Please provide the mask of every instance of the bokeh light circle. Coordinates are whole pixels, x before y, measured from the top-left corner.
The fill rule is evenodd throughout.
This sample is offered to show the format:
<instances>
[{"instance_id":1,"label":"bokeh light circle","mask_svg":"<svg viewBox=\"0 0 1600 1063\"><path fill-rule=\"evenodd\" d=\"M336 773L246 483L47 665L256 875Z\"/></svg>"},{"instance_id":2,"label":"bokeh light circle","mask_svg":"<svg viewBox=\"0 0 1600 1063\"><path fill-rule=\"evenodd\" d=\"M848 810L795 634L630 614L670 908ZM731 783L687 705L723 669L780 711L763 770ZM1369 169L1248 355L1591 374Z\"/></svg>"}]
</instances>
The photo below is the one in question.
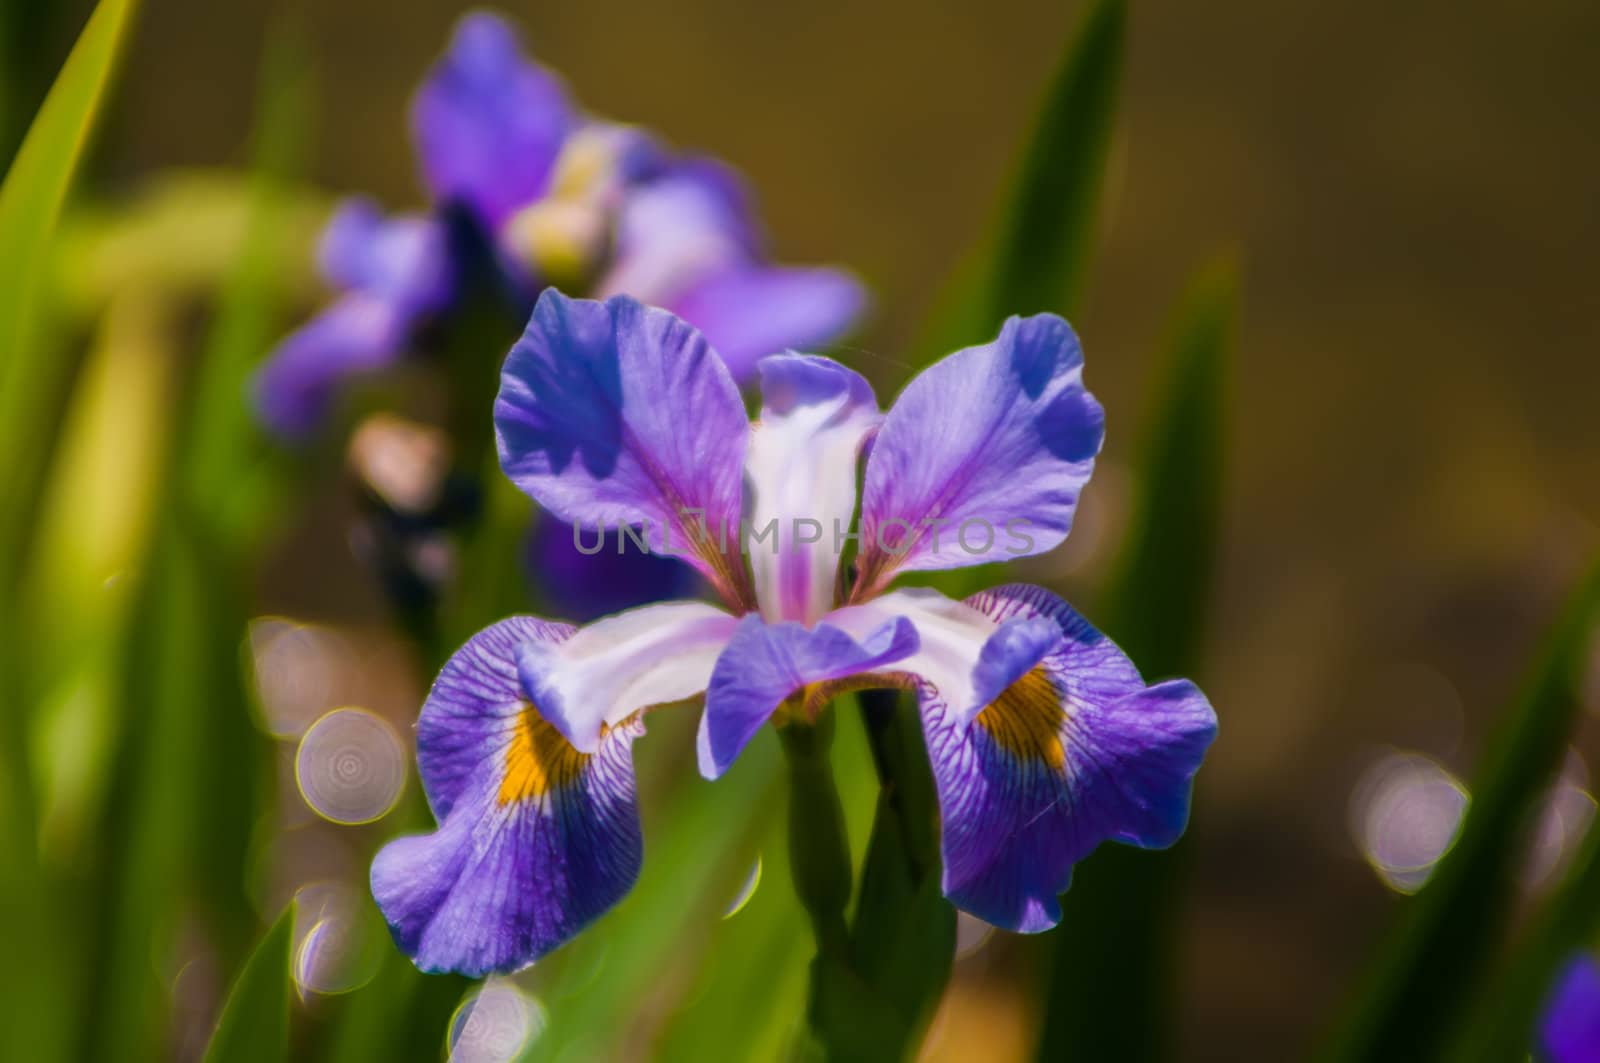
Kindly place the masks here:
<instances>
[{"instance_id":1,"label":"bokeh light circle","mask_svg":"<svg viewBox=\"0 0 1600 1063\"><path fill-rule=\"evenodd\" d=\"M537 1001L510 982L502 979L490 979L480 990L466 999L457 1010L450 1023L448 1049L450 1063L506 1063L519 1057L542 1032L546 1023L544 1009Z\"/></svg>"},{"instance_id":2,"label":"bokeh light circle","mask_svg":"<svg viewBox=\"0 0 1600 1063\"><path fill-rule=\"evenodd\" d=\"M295 941L292 970L293 980L303 996L310 993L329 995L354 991L371 981L378 972L390 940L371 901L346 883L312 883L296 893Z\"/></svg>"},{"instance_id":3,"label":"bokeh light circle","mask_svg":"<svg viewBox=\"0 0 1600 1063\"><path fill-rule=\"evenodd\" d=\"M369 823L387 814L398 801L406 779L406 750L398 735L386 721L365 709L343 708L332 711L315 722L302 737L296 756L295 771L298 788L307 805L327 820L342 824Z\"/></svg>"},{"instance_id":4,"label":"bokeh light circle","mask_svg":"<svg viewBox=\"0 0 1600 1063\"><path fill-rule=\"evenodd\" d=\"M1431 758L1419 755L1394 753L1379 759L1365 774L1353 793L1350 810L1352 834L1361 852L1386 885L1400 893L1410 894L1422 889L1436 865L1453 844L1470 799L1462 783Z\"/></svg>"}]
</instances>

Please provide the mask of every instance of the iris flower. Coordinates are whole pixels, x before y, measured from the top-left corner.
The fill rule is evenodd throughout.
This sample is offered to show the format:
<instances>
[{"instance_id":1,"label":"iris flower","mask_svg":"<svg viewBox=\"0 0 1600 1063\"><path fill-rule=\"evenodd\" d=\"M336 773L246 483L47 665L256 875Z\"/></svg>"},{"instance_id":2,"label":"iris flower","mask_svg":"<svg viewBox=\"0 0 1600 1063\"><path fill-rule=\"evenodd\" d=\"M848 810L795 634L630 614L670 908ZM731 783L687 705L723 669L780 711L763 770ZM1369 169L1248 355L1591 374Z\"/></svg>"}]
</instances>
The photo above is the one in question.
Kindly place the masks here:
<instances>
[{"instance_id":1,"label":"iris flower","mask_svg":"<svg viewBox=\"0 0 1600 1063\"><path fill-rule=\"evenodd\" d=\"M444 666L417 723L419 772L439 829L393 841L375 857L371 887L399 945L422 969L478 975L519 969L570 938L629 891L643 858L631 754L649 709L703 697L697 754L703 775L719 777L764 724L812 721L839 692L876 686L915 690L942 811L943 890L955 905L1002 928L1032 933L1055 925L1073 865L1106 839L1149 848L1171 845L1186 827L1193 776L1215 733L1216 717L1198 688L1182 680L1147 685L1127 657L1061 599L1038 586L1002 585L958 602L929 589L891 589L897 574L953 568L1049 550L1064 540L1103 437L1103 411L1081 383L1081 348L1067 323L1052 315L1010 319L994 342L956 352L917 376L885 415L864 378L826 358L787 353L760 362L760 419L749 422L731 373L702 333L672 313L619 296L600 303L546 292L506 362L494 414L502 468L521 489L562 520L589 527L641 529L655 550L684 559L715 589L721 604L679 600L632 609L578 628L529 616L506 618L474 636ZM859 458L867 451L857 540L851 540ZM853 569L840 565L841 550L857 545Z\"/></svg>"},{"instance_id":2,"label":"iris flower","mask_svg":"<svg viewBox=\"0 0 1600 1063\"><path fill-rule=\"evenodd\" d=\"M1555 990L1547 1004L1540 1030L1541 1058L1552 1063L1592 1063L1600 1058L1600 964L1590 955L1582 954L1571 961L1556 984Z\"/></svg>"},{"instance_id":3,"label":"iris flower","mask_svg":"<svg viewBox=\"0 0 1600 1063\"><path fill-rule=\"evenodd\" d=\"M395 363L463 299L475 257L486 256L521 320L546 285L599 296L623 293L674 310L707 333L742 377L760 357L790 348L822 346L843 334L859 315L865 301L859 283L838 269L778 267L768 263L748 196L735 172L709 159L675 156L639 130L586 117L572 105L558 79L523 56L514 31L497 16L477 12L462 19L446 52L413 100L412 125L423 179L436 211L385 218L369 199L351 199L336 211L321 241L320 271L339 294L330 307L284 341L255 380L255 404L261 421L281 438L295 439L314 432L349 379Z\"/></svg>"}]
</instances>

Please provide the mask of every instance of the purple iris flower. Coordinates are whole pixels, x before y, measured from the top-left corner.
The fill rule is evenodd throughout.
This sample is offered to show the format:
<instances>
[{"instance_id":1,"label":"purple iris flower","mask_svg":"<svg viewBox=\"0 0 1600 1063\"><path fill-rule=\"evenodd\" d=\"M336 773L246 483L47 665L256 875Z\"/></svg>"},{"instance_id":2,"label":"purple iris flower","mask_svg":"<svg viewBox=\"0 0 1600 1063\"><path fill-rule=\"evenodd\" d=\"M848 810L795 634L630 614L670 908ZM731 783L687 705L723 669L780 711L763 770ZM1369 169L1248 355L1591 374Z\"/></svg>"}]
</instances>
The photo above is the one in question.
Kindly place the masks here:
<instances>
[{"instance_id":1,"label":"purple iris flower","mask_svg":"<svg viewBox=\"0 0 1600 1063\"><path fill-rule=\"evenodd\" d=\"M518 969L561 944L622 897L636 878L643 852L630 755L648 709L704 697L697 752L702 774L717 778L765 723L813 719L837 693L871 686L916 691L942 813L943 890L956 906L1003 928L1032 933L1055 925L1073 865L1106 839L1149 848L1172 845L1186 828L1193 776L1217 730L1205 696L1188 680L1146 685L1129 659L1063 601L1043 588L1007 584L957 602L930 589L891 589L896 574L960 567L1050 550L1064 540L1103 437L1103 411L1081 384L1081 348L1067 323L1052 315L1009 319L995 342L957 352L917 376L885 415L864 378L827 358L782 353L759 362L763 409L751 424L730 371L703 334L684 320L621 295L600 303L546 292L505 365L495 416L502 467L515 483L560 520L588 527L642 529L656 551L683 559L715 589L721 605L675 600L618 613L577 629L527 616L503 620L475 636L448 662L421 711L417 734L420 774L439 829L393 841L375 857L371 887L399 945L425 970L480 974ZM853 578L839 564L858 504L857 464L868 443Z\"/></svg>"},{"instance_id":2,"label":"purple iris flower","mask_svg":"<svg viewBox=\"0 0 1600 1063\"><path fill-rule=\"evenodd\" d=\"M1572 960L1562 974L1546 1007L1540 1030L1541 1057L1551 1063L1593 1063L1600 1060L1600 963L1592 956L1585 953Z\"/></svg>"},{"instance_id":3,"label":"purple iris flower","mask_svg":"<svg viewBox=\"0 0 1600 1063\"><path fill-rule=\"evenodd\" d=\"M350 379L395 363L415 342L423 326L450 313L464 295L473 247L488 246L520 319L546 285L598 295L623 293L673 310L707 332L742 378L760 357L793 347L815 347L840 337L865 306L862 288L849 274L833 269L780 267L768 263L748 197L733 172L712 161L674 156L639 130L587 118L570 103L558 79L525 57L512 27L495 15L474 13L462 19L447 50L413 100L412 127L424 184L440 214L382 218L372 203L358 199L338 210L324 237L322 272L340 294L330 307L284 341L255 380L255 403L262 422L281 438L294 439L313 433ZM485 234L480 241L453 240L443 213L459 216Z\"/></svg>"}]
</instances>

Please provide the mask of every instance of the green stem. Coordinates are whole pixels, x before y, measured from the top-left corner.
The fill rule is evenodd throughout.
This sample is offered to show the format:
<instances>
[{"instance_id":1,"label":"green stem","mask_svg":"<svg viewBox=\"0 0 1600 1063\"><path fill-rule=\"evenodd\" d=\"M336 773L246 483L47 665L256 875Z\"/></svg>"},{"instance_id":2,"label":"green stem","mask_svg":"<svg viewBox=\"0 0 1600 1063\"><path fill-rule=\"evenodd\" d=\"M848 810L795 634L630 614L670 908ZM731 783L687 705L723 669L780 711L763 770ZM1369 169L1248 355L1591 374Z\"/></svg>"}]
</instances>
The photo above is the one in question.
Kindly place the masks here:
<instances>
[{"instance_id":1,"label":"green stem","mask_svg":"<svg viewBox=\"0 0 1600 1063\"><path fill-rule=\"evenodd\" d=\"M852 890L852 866L842 808L829 756L833 733L832 713L824 713L816 724L792 723L779 730L790 773L789 838L792 877L798 898L810 916L819 956L847 964L849 937L845 914Z\"/></svg>"}]
</instances>

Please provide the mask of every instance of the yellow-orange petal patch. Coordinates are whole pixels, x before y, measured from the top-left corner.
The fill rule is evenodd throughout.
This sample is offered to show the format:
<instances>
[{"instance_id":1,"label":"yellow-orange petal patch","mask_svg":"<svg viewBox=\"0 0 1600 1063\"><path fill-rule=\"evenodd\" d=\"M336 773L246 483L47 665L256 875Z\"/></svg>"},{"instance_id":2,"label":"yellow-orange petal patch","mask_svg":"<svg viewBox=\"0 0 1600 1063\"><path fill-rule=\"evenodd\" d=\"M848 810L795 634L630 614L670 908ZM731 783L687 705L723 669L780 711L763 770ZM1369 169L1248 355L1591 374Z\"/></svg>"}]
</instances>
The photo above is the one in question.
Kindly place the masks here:
<instances>
[{"instance_id":1,"label":"yellow-orange petal patch","mask_svg":"<svg viewBox=\"0 0 1600 1063\"><path fill-rule=\"evenodd\" d=\"M543 718L532 704L526 704L518 715L512 740L506 752L505 771L498 793L498 804L505 805L531 798L537 798L576 781L589 757L572 746L560 732Z\"/></svg>"},{"instance_id":2,"label":"yellow-orange petal patch","mask_svg":"<svg viewBox=\"0 0 1600 1063\"><path fill-rule=\"evenodd\" d=\"M1026 673L979 713L975 720L1001 748L1020 760L1042 763L1059 772L1065 768L1065 752L1061 732L1066 716L1060 693L1044 670L1037 666Z\"/></svg>"}]
</instances>

